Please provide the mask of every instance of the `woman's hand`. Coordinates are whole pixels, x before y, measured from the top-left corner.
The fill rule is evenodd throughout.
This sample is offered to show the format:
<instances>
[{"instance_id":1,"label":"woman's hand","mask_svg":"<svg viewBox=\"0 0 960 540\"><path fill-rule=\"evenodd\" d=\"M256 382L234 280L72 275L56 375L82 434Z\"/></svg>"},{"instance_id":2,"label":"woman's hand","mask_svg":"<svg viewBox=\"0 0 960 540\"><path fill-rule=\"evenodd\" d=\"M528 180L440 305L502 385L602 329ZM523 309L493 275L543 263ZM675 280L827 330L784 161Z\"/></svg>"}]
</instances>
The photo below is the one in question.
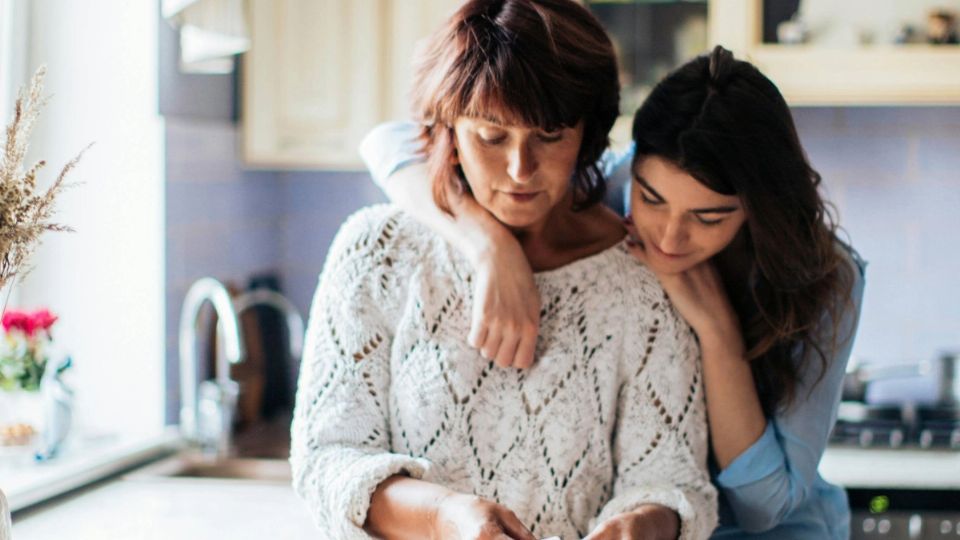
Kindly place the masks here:
<instances>
[{"instance_id":1,"label":"woman's hand","mask_svg":"<svg viewBox=\"0 0 960 540\"><path fill-rule=\"evenodd\" d=\"M583 540L674 540L679 536L680 524L677 514L672 510L663 506L650 504L642 506L633 511L620 514L609 519L601 524Z\"/></svg>"},{"instance_id":2,"label":"woman's hand","mask_svg":"<svg viewBox=\"0 0 960 540\"><path fill-rule=\"evenodd\" d=\"M466 234L458 240L459 247L471 262L475 270L473 287L474 299L468 343L479 350L485 358L493 360L500 367L528 368L533 364L539 328L540 300L532 269L519 243L512 233L484 209L468 194L459 195L447 192L456 216L457 228Z\"/></svg>"},{"instance_id":3,"label":"woman's hand","mask_svg":"<svg viewBox=\"0 0 960 540\"><path fill-rule=\"evenodd\" d=\"M500 505L472 495L454 494L443 499L438 506L431 537L435 540L537 540L511 511Z\"/></svg>"},{"instance_id":4,"label":"woman's hand","mask_svg":"<svg viewBox=\"0 0 960 540\"><path fill-rule=\"evenodd\" d=\"M499 367L529 368L533 363L539 328L540 300L532 270L518 242L512 236L497 243L488 253L477 260L474 278L474 300L470 333L467 343L480 350L483 357L494 360Z\"/></svg>"},{"instance_id":5,"label":"woman's hand","mask_svg":"<svg viewBox=\"0 0 960 540\"><path fill-rule=\"evenodd\" d=\"M656 274L661 285L680 315L693 329L701 341L714 338L733 339L742 342L742 335L737 316L727 295L721 278L713 262L709 259L685 271L675 274ZM639 236L632 222L626 220L625 224L632 238L628 243L628 248L633 256L646 265L647 259L645 248L640 241L636 240Z\"/></svg>"}]
</instances>

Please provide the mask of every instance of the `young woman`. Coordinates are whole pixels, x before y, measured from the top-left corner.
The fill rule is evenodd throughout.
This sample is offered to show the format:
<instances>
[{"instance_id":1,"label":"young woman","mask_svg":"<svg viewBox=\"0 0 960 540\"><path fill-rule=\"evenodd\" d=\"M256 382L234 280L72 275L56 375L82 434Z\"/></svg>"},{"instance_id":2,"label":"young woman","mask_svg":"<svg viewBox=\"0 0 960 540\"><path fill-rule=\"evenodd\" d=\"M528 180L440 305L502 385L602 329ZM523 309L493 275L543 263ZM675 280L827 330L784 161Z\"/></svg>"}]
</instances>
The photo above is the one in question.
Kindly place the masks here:
<instances>
[{"instance_id":1,"label":"young woman","mask_svg":"<svg viewBox=\"0 0 960 540\"><path fill-rule=\"evenodd\" d=\"M696 342L651 273L630 255L624 227L618 215L598 204L605 183L595 166L617 113L618 85L612 46L597 21L573 0L474 0L466 3L433 38L415 77L415 109L423 122L422 139L440 204L449 190L469 190L475 203L515 239L542 299L538 365L528 370L501 369L478 355L465 341L474 275L469 263L440 237L394 206L363 209L342 227L331 249L313 303L297 395L291 456L296 488L328 538L534 539L551 536L593 540L707 538L716 525L716 492L708 478L705 404Z\"/></svg>"},{"instance_id":2,"label":"young woman","mask_svg":"<svg viewBox=\"0 0 960 540\"><path fill-rule=\"evenodd\" d=\"M749 63L737 60L721 47L686 64L660 82L634 117L634 147L624 159L632 176L630 202L631 253L655 272L675 308L695 332L701 348L710 432L712 479L720 491L720 525L713 538L844 539L849 536L849 514L844 490L825 482L816 471L835 419L841 384L856 327L862 293L863 263L836 236L836 228L818 191L820 177L807 162L787 106L776 87ZM539 310L535 281L516 241L467 194L457 198L453 215L441 213L429 203L423 167L406 145L412 127L407 124L393 124L376 129L360 148L375 177L391 197L433 229L442 230L473 263L477 274L474 310L469 342L500 365L524 368L533 365ZM604 169L617 170L615 158L608 154Z\"/></svg>"}]
</instances>

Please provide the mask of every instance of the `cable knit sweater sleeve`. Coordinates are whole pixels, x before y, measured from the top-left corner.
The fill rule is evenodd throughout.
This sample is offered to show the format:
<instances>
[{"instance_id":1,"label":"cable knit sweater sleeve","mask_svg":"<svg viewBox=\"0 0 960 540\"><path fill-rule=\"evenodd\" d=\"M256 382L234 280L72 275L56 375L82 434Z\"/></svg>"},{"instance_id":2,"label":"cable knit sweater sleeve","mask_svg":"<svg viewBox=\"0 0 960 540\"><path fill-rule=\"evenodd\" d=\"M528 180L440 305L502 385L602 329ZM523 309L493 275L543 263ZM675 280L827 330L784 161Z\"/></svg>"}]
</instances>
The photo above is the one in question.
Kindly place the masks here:
<instances>
[{"instance_id":1,"label":"cable knit sweater sleeve","mask_svg":"<svg viewBox=\"0 0 960 540\"><path fill-rule=\"evenodd\" d=\"M404 287L392 271L398 232L390 208L381 206L359 211L343 225L332 246L313 301L302 362L292 432L291 461L295 490L306 502L315 521L327 538L358 539L370 538L362 529L373 493L378 485L390 476L403 472L419 479L429 467L429 461L389 452L388 402L392 329L388 323Z\"/></svg>"},{"instance_id":2,"label":"cable knit sweater sleeve","mask_svg":"<svg viewBox=\"0 0 960 540\"><path fill-rule=\"evenodd\" d=\"M709 537L717 522L717 493L710 481L707 466L707 427L698 348L690 329L679 317L660 290L655 302L643 301L633 308L644 315L645 323L627 333L627 354L622 360L622 384L618 408L614 454L615 478L612 499L603 506L596 523L644 504L655 503L674 509L681 519L681 540L701 540Z\"/></svg>"}]
</instances>

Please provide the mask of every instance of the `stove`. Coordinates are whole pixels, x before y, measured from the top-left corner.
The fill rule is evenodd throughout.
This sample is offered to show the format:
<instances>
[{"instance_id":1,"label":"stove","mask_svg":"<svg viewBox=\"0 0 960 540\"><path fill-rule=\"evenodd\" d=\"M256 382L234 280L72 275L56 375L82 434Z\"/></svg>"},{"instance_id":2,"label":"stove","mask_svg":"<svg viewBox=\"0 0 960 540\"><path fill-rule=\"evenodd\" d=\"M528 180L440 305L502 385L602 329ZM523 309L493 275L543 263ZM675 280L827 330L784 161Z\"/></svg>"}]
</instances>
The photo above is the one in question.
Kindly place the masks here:
<instances>
[{"instance_id":1,"label":"stove","mask_svg":"<svg viewBox=\"0 0 960 540\"><path fill-rule=\"evenodd\" d=\"M859 402L841 402L838 418L830 439L831 445L867 448L911 448L945 450L960 450L960 407L948 405L924 404L899 404L869 405Z\"/></svg>"},{"instance_id":2,"label":"stove","mask_svg":"<svg viewBox=\"0 0 960 540\"><path fill-rule=\"evenodd\" d=\"M852 515L850 540L878 539L901 540L960 539L960 491L953 490L863 489L847 489Z\"/></svg>"},{"instance_id":3,"label":"stove","mask_svg":"<svg viewBox=\"0 0 960 540\"><path fill-rule=\"evenodd\" d=\"M831 446L842 448L876 449L879 455L885 449L904 449L904 454L916 456L917 452L906 452L906 450L920 450L925 455L933 456L960 450L960 408L954 405L905 403L899 404L870 405L860 402L846 401L841 403L836 424L830 439ZM948 489L861 487L847 487L851 511L851 539L924 540L949 538L960 540L960 491ZM875 459L876 467L890 466L888 459L883 466Z\"/></svg>"}]
</instances>

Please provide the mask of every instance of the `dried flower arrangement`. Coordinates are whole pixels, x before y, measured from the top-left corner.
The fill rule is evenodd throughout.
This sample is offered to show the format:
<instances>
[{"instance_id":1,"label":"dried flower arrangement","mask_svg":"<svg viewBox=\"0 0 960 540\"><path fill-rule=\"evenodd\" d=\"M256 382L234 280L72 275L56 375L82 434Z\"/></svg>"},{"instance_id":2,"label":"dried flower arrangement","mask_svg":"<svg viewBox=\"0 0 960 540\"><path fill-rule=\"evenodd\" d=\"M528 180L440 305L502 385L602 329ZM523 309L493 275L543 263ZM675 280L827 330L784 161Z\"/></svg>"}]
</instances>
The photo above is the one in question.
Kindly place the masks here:
<instances>
[{"instance_id":1,"label":"dried flower arrangement","mask_svg":"<svg viewBox=\"0 0 960 540\"><path fill-rule=\"evenodd\" d=\"M0 159L0 289L16 278L21 278L30 270L24 265L37 246L42 233L49 231L73 231L69 227L50 222L55 210L54 203L58 195L73 184L65 183L65 176L77 165L86 148L65 165L52 185L45 191L39 190L37 184L37 174L46 161L39 161L28 168L24 168L24 161L29 144L29 138L36 120L49 98L42 96L45 68L41 66L33 76L27 89L21 89L16 100L12 122L6 127L6 139ZM6 308L6 297L2 306Z\"/></svg>"}]
</instances>

